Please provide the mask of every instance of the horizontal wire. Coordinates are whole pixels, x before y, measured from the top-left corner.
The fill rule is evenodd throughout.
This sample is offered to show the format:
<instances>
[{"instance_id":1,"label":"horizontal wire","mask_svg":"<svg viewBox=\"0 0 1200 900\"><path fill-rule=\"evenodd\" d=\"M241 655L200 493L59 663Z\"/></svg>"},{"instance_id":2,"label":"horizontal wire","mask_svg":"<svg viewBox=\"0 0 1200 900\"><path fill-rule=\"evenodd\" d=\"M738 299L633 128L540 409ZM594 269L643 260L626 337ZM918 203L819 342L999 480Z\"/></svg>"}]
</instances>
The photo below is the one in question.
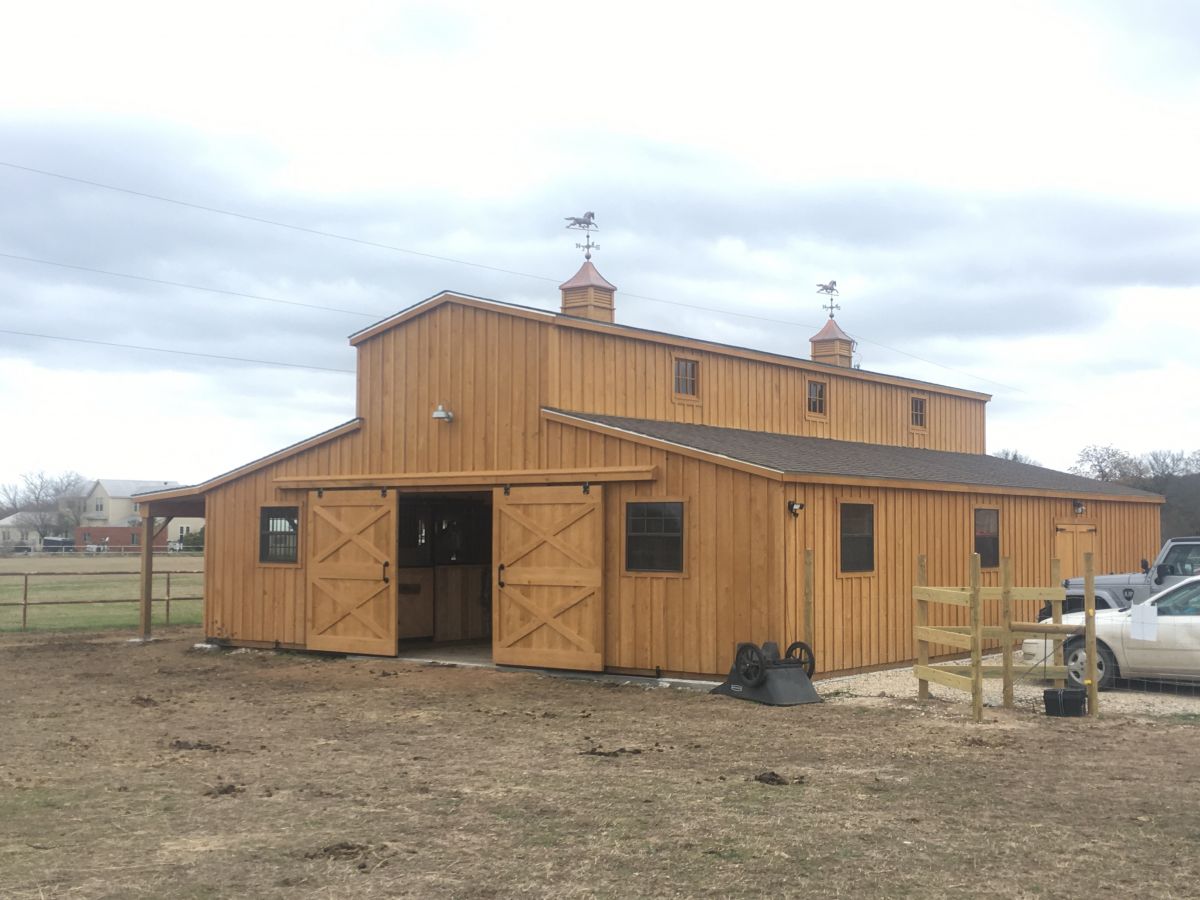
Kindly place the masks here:
<instances>
[{"instance_id":1,"label":"horizontal wire","mask_svg":"<svg viewBox=\"0 0 1200 900\"><path fill-rule=\"evenodd\" d=\"M41 339L71 342L117 348L201 358L302 369L343 374L356 374L355 370L351 370L268 360L232 356L113 342L58 335L52 335L5 329L0 329L0 334L4 334Z\"/></svg>"},{"instance_id":2,"label":"horizontal wire","mask_svg":"<svg viewBox=\"0 0 1200 900\"><path fill-rule=\"evenodd\" d=\"M193 209L313 235L485 270L552 283L559 282L557 278L434 254L403 247L220 208L105 183L6 161L0 159L0 166L12 169ZM651 302L799 328L816 328L810 324L724 309L670 300L628 292L622 292L627 297ZM857 334L850 334L857 341L878 347L965 377L999 386L1018 393L1026 393L1023 389L1000 381L946 365Z\"/></svg>"}]
</instances>

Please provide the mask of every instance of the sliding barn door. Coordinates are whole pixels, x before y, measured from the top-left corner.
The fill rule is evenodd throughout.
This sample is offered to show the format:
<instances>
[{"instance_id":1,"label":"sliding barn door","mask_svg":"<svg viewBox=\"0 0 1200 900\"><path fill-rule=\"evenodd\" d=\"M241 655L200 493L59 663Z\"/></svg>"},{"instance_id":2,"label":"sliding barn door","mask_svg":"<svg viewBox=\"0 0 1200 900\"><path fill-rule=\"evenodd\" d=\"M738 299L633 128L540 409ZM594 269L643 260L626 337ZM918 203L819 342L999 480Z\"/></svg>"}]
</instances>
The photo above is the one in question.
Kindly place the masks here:
<instances>
[{"instance_id":1,"label":"sliding barn door","mask_svg":"<svg viewBox=\"0 0 1200 900\"><path fill-rule=\"evenodd\" d=\"M397 612L394 573L396 498L394 492L375 490L311 492L309 499L308 533L307 649L350 653L394 656L397 651Z\"/></svg>"},{"instance_id":2,"label":"sliding barn door","mask_svg":"<svg viewBox=\"0 0 1200 900\"><path fill-rule=\"evenodd\" d=\"M581 486L513 487L507 496L502 489L494 492L493 569L493 660L500 664L596 671L603 669L604 608L602 587L603 533L602 489L593 485L586 494Z\"/></svg>"}]
</instances>

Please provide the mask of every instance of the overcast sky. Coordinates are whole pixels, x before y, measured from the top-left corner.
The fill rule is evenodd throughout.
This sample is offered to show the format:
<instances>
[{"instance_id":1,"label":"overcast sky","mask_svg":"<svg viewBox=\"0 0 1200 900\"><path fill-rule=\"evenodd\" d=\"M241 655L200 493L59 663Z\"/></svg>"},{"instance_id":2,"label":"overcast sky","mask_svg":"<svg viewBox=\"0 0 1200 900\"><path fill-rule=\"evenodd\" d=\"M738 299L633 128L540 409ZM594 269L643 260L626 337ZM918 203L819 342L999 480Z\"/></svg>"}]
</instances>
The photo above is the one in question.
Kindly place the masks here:
<instances>
[{"instance_id":1,"label":"overcast sky","mask_svg":"<svg viewBox=\"0 0 1200 900\"><path fill-rule=\"evenodd\" d=\"M596 265L618 289L617 321L801 356L824 319L815 283L838 279L841 326L858 339L861 367L990 393L987 449L1015 448L1054 468L1067 468L1085 444L1112 444L1133 452L1200 447L1200 5L1187 2L940 3L554 3L23 4L6 8L0 61L0 483L27 471L75 469L89 477L202 480L351 418L355 403L348 333L444 289L556 309L557 287L581 262L562 217L594 209L600 228ZM112 343L311 366L294 368L108 346Z\"/></svg>"}]
</instances>

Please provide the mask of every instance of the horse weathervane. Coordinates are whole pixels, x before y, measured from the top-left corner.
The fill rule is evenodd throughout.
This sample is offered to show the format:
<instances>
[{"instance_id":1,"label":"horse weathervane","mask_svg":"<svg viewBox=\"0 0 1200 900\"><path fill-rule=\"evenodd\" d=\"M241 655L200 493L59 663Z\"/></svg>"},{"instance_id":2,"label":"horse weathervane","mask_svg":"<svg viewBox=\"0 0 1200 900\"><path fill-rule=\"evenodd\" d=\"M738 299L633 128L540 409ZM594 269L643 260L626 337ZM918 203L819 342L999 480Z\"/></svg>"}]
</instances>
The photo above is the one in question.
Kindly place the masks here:
<instances>
[{"instance_id":1,"label":"horse weathervane","mask_svg":"<svg viewBox=\"0 0 1200 900\"><path fill-rule=\"evenodd\" d=\"M595 222L595 214L591 210L578 217L574 216L564 217L568 224L565 228L585 231L586 237L585 243L577 243L576 248L585 250L585 260L591 260L591 251L600 247L591 240L591 230L599 230Z\"/></svg>"},{"instance_id":2,"label":"horse weathervane","mask_svg":"<svg viewBox=\"0 0 1200 900\"><path fill-rule=\"evenodd\" d=\"M822 309L828 310L830 319L834 318L834 310L840 310L840 305L834 303L833 297L839 294L836 280L831 280L827 283L823 284L817 284L817 293L826 295L829 299L828 304L823 304Z\"/></svg>"}]
</instances>

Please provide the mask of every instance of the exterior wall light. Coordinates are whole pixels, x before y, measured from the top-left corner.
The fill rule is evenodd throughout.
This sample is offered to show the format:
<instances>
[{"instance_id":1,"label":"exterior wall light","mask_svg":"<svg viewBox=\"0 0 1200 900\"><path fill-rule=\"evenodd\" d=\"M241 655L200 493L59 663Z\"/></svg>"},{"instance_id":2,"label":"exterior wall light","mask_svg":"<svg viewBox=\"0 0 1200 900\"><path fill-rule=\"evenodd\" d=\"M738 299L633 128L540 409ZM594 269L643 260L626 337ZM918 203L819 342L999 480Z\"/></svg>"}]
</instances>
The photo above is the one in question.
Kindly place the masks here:
<instances>
[{"instance_id":1,"label":"exterior wall light","mask_svg":"<svg viewBox=\"0 0 1200 900\"><path fill-rule=\"evenodd\" d=\"M798 517L800 513L805 507L804 503L793 500L789 500L787 504L787 511L794 517Z\"/></svg>"},{"instance_id":2,"label":"exterior wall light","mask_svg":"<svg viewBox=\"0 0 1200 900\"><path fill-rule=\"evenodd\" d=\"M445 409L443 405L439 403L432 414L432 419L449 423L454 420L454 415L452 411Z\"/></svg>"},{"instance_id":3,"label":"exterior wall light","mask_svg":"<svg viewBox=\"0 0 1200 900\"><path fill-rule=\"evenodd\" d=\"M1073 500L1073 513L1078 516L1083 516L1086 512L1086 506L1081 500Z\"/></svg>"}]
</instances>

